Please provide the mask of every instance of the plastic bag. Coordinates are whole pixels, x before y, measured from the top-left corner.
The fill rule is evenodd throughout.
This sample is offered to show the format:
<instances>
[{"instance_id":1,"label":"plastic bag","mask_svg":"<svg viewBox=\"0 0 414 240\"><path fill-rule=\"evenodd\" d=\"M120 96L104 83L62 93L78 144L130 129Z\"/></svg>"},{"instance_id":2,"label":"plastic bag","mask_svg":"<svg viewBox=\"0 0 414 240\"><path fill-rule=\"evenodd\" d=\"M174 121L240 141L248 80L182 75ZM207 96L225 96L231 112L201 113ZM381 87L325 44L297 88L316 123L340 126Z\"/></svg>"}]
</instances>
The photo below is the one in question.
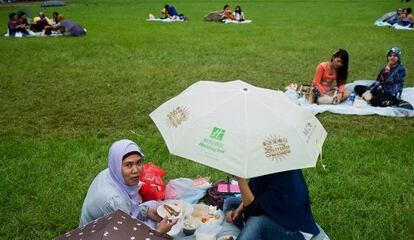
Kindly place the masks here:
<instances>
[{"instance_id":1,"label":"plastic bag","mask_svg":"<svg viewBox=\"0 0 414 240\"><path fill-rule=\"evenodd\" d=\"M195 231L196 240L216 240L216 237L222 228L222 226L218 224L206 224L201 226Z\"/></svg>"},{"instance_id":2,"label":"plastic bag","mask_svg":"<svg viewBox=\"0 0 414 240\"><path fill-rule=\"evenodd\" d=\"M144 202L151 200L159 201L164 199L165 195L165 186L161 178L166 175L166 171L149 162L144 165L140 177L140 181L145 182L140 189L139 193Z\"/></svg>"},{"instance_id":3,"label":"plastic bag","mask_svg":"<svg viewBox=\"0 0 414 240\"><path fill-rule=\"evenodd\" d=\"M165 194L165 199L179 199L191 204L197 203L198 201L206 195L206 192L210 185L202 185L194 186L193 182L195 182L191 179L187 178L178 178L172 180L167 184Z\"/></svg>"}]
</instances>

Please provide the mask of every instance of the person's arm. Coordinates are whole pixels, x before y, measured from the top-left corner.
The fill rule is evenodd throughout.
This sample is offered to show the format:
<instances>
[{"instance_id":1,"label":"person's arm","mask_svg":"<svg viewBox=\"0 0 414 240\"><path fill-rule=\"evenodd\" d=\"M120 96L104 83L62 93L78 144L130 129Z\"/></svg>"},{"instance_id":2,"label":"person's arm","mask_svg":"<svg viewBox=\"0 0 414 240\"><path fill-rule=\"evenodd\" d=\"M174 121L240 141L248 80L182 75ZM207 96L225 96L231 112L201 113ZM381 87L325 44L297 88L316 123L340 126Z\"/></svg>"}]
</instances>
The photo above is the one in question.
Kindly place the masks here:
<instances>
[{"instance_id":1,"label":"person's arm","mask_svg":"<svg viewBox=\"0 0 414 240\"><path fill-rule=\"evenodd\" d=\"M313 86L317 88L321 94L324 94L325 92L323 87L321 83L324 70L322 64L319 64L316 69L315 72L314 77L312 82Z\"/></svg>"},{"instance_id":2,"label":"person's arm","mask_svg":"<svg viewBox=\"0 0 414 240\"><path fill-rule=\"evenodd\" d=\"M161 220L157 226L157 231L161 233L166 233L170 231L173 226L177 223L178 219L177 219L173 221L168 221L168 219L166 216L165 218Z\"/></svg>"},{"instance_id":3,"label":"person's arm","mask_svg":"<svg viewBox=\"0 0 414 240\"><path fill-rule=\"evenodd\" d=\"M248 206L249 204L253 202L255 198L246 180L246 179L238 177L237 179L240 190L240 191L242 198L242 202L244 207Z\"/></svg>"},{"instance_id":4,"label":"person's arm","mask_svg":"<svg viewBox=\"0 0 414 240\"><path fill-rule=\"evenodd\" d=\"M242 208L244 212L251 216L257 216L262 214L262 210L259 204L251 190L246 180L243 178L238 177L238 182L242 199Z\"/></svg>"},{"instance_id":5,"label":"person's arm","mask_svg":"<svg viewBox=\"0 0 414 240\"><path fill-rule=\"evenodd\" d=\"M232 210L228 212L227 213L226 218L227 222L231 223L232 222L241 214L242 214L244 210L243 203L240 203L240 204L237 209L233 211L234 210Z\"/></svg>"},{"instance_id":6,"label":"person's arm","mask_svg":"<svg viewBox=\"0 0 414 240\"><path fill-rule=\"evenodd\" d=\"M400 68L393 71L389 71L387 75L385 76L384 76L386 84L399 84L403 82L404 82L406 76L404 68Z\"/></svg>"},{"instance_id":7,"label":"person's arm","mask_svg":"<svg viewBox=\"0 0 414 240\"><path fill-rule=\"evenodd\" d=\"M156 208L149 208L148 210L147 217L156 222L160 222L164 219L158 215L157 210Z\"/></svg>"}]
</instances>

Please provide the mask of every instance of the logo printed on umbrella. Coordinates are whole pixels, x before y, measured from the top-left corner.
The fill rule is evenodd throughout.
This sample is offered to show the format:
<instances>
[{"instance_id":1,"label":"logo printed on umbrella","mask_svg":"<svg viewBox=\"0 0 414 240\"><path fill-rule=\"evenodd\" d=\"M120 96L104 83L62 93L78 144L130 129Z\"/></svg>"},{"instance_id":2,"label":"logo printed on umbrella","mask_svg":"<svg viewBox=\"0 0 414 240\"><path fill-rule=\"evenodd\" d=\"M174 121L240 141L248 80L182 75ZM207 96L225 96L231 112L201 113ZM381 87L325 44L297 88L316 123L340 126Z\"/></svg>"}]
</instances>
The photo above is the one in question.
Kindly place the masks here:
<instances>
[{"instance_id":1,"label":"logo printed on umbrella","mask_svg":"<svg viewBox=\"0 0 414 240\"><path fill-rule=\"evenodd\" d=\"M167 119L169 127L173 127L176 128L182 124L182 123L188 119L189 112L187 108L185 107L179 106L174 109L167 115Z\"/></svg>"},{"instance_id":2,"label":"logo printed on umbrella","mask_svg":"<svg viewBox=\"0 0 414 240\"><path fill-rule=\"evenodd\" d=\"M306 137L307 137L306 142L308 143L316 127L316 124L311 122L308 122L305 126L303 132Z\"/></svg>"},{"instance_id":3,"label":"logo printed on umbrella","mask_svg":"<svg viewBox=\"0 0 414 240\"><path fill-rule=\"evenodd\" d=\"M221 141L223 139L225 131L224 129L219 129L221 128L214 127L211 133L210 138L211 138Z\"/></svg>"},{"instance_id":4,"label":"logo printed on umbrella","mask_svg":"<svg viewBox=\"0 0 414 240\"><path fill-rule=\"evenodd\" d=\"M209 150L212 152L216 153L224 153L224 144L222 143L221 142L223 138L226 131L217 127L214 127L209 137L210 138L204 138L202 142L199 143L199 146Z\"/></svg>"},{"instance_id":5,"label":"logo printed on umbrella","mask_svg":"<svg viewBox=\"0 0 414 240\"><path fill-rule=\"evenodd\" d=\"M282 138L275 136L271 136L264 139L263 144L265 156L274 160L280 160L284 158L288 154L291 152L289 143L288 142L287 138Z\"/></svg>"}]
</instances>

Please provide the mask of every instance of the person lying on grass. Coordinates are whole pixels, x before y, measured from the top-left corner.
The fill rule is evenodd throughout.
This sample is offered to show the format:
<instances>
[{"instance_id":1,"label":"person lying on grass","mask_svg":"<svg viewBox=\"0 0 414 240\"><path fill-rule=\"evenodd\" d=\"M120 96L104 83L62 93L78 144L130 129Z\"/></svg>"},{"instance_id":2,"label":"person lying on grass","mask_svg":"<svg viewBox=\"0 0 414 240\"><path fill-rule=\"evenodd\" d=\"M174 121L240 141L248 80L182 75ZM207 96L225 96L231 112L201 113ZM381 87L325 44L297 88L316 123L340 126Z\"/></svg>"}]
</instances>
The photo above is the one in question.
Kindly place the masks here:
<instances>
[{"instance_id":1,"label":"person lying on grass","mask_svg":"<svg viewBox=\"0 0 414 240\"><path fill-rule=\"evenodd\" d=\"M240 189L241 197L232 197L225 199L223 210L225 211L227 222L235 224L241 231L237 238L239 240L245 240L258 239L267 240L278 239L301 240L329 240L329 238L320 226L316 224L312 213L307 185L301 170L292 170L281 172L253 178L248 182L244 179L239 177L238 182Z\"/></svg>"},{"instance_id":2,"label":"person lying on grass","mask_svg":"<svg viewBox=\"0 0 414 240\"><path fill-rule=\"evenodd\" d=\"M64 19L63 15L58 15L56 19L57 19L57 24L53 25L53 30L56 31L60 32L64 35L69 36L80 36L86 34L86 32L84 28L78 24L70 20Z\"/></svg>"},{"instance_id":3,"label":"person lying on grass","mask_svg":"<svg viewBox=\"0 0 414 240\"><path fill-rule=\"evenodd\" d=\"M401 61L401 52L399 48L395 47L388 50L387 55L387 63L381 70L377 77L376 81L370 86L358 85L354 88L356 94L360 96L369 103L373 106L378 107L400 107L412 110L413 106L407 102L400 99L402 93L404 81L406 77L406 72L404 66Z\"/></svg>"},{"instance_id":4,"label":"person lying on grass","mask_svg":"<svg viewBox=\"0 0 414 240\"><path fill-rule=\"evenodd\" d=\"M318 65L316 69L312 83L316 97L316 102L319 104L338 104L346 100L349 96L350 92L345 90L345 86L348 74L348 65L349 57L347 51L342 49L339 49L333 53L330 61L323 62ZM334 82L336 82L337 88L332 87Z\"/></svg>"},{"instance_id":5,"label":"person lying on grass","mask_svg":"<svg viewBox=\"0 0 414 240\"><path fill-rule=\"evenodd\" d=\"M167 18L176 21L181 21L188 20L188 18L183 15L185 14L178 14L178 13L174 6L170 5L166 4L168 5L165 5L161 12L162 16L161 19L165 19Z\"/></svg>"},{"instance_id":6,"label":"person lying on grass","mask_svg":"<svg viewBox=\"0 0 414 240\"><path fill-rule=\"evenodd\" d=\"M165 218L163 219L157 214L156 207L160 204L155 201L150 201L143 203L138 192L140 185L139 177L142 170L145 157L138 145L130 140L119 140L112 144L108 154L108 168L100 172L95 178L90 186L82 207L80 219L80 226L83 226L92 221L120 209L129 214L133 217L143 221L150 227L156 227L159 232L166 233L171 230L172 226L176 224L177 220L170 222Z\"/></svg>"}]
</instances>

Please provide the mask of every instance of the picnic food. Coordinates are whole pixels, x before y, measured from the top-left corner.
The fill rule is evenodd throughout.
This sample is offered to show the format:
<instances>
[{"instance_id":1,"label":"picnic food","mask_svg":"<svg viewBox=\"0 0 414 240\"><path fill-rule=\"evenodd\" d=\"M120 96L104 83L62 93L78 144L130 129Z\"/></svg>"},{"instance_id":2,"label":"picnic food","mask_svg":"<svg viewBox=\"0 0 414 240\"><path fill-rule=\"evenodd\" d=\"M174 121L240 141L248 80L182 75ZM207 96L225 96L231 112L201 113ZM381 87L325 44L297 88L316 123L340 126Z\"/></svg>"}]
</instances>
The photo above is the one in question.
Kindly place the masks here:
<instances>
[{"instance_id":1,"label":"picnic food","mask_svg":"<svg viewBox=\"0 0 414 240\"><path fill-rule=\"evenodd\" d=\"M179 216L180 212L181 211L177 211L167 204L164 204L163 206L166 211L168 216L175 216L175 217Z\"/></svg>"},{"instance_id":2,"label":"picnic food","mask_svg":"<svg viewBox=\"0 0 414 240\"><path fill-rule=\"evenodd\" d=\"M194 222L194 219L186 219L183 223L183 232L186 236L194 234L194 231L195 233L197 227L197 223Z\"/></svg>"}]
</instances>

